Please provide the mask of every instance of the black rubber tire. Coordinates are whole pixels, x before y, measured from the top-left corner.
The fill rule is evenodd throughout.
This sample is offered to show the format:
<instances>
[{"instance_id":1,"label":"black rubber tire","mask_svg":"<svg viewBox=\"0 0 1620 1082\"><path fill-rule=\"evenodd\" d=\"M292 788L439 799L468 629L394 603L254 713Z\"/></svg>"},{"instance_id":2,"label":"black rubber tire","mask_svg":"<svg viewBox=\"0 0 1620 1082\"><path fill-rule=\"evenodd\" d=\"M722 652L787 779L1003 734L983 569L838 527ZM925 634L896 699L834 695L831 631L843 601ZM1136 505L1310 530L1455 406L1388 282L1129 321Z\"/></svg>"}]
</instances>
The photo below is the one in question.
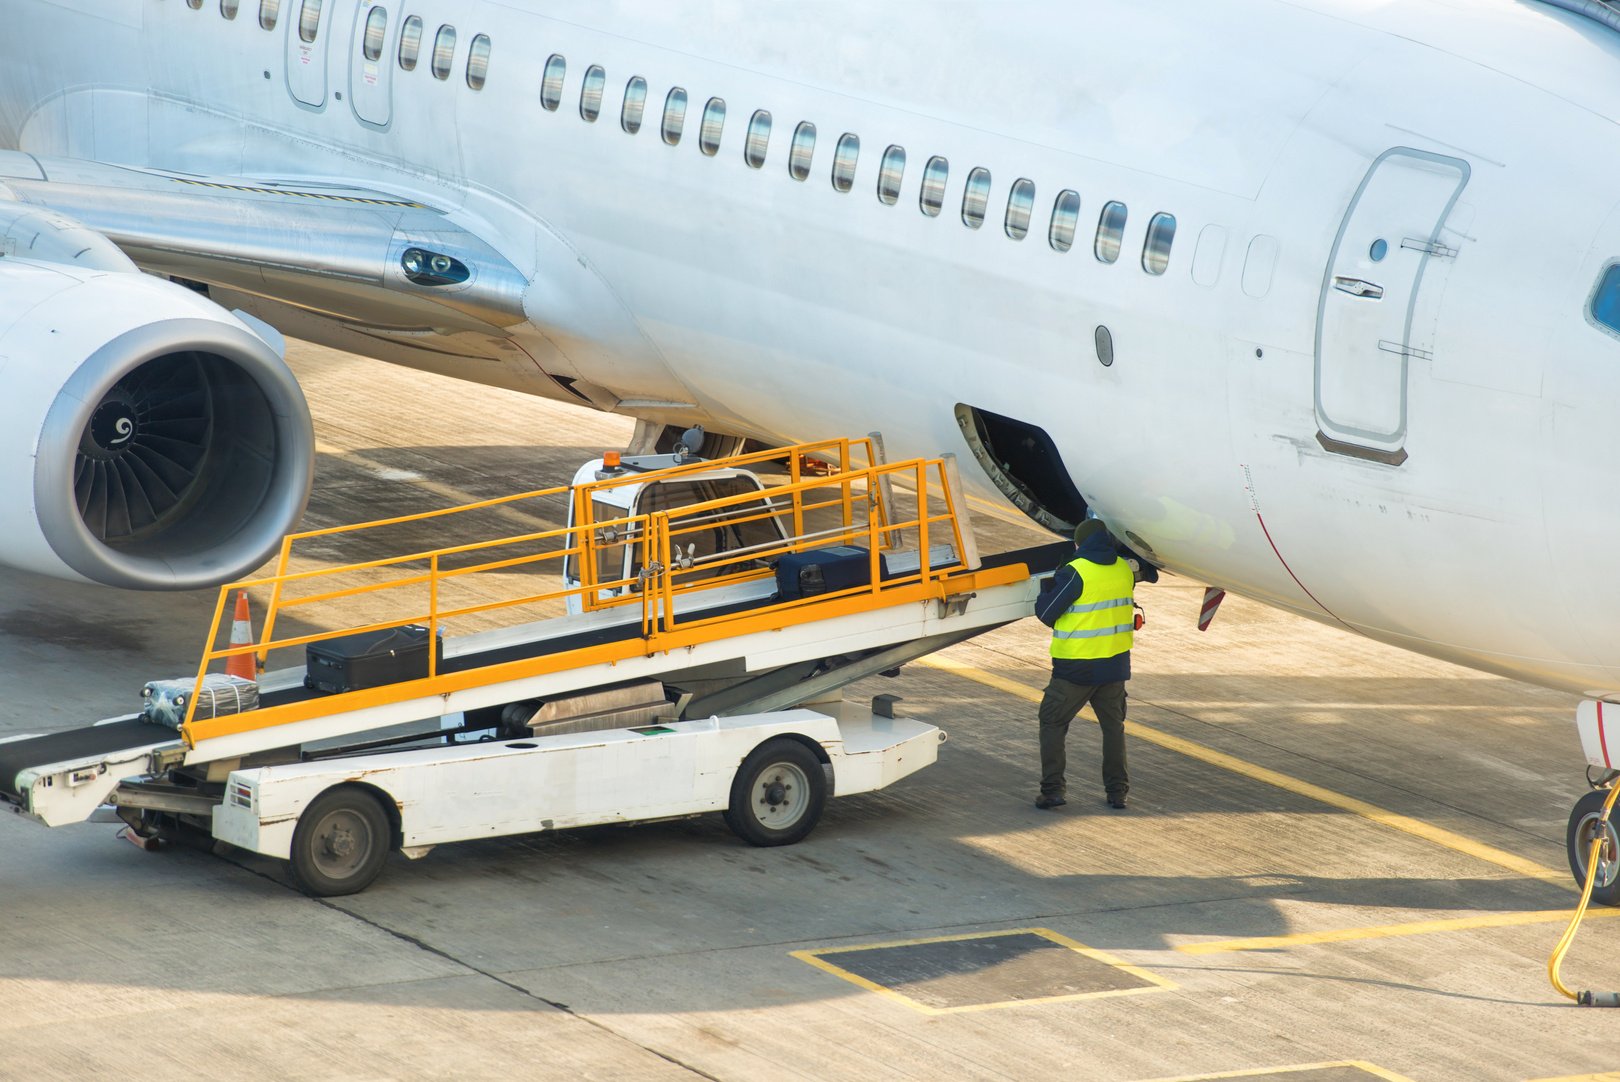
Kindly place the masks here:
<instances>
[{"instance_id":1,"label":"black rubber tire","mask_svg":"<svg viewBox=\"0 0 1620 1082\"><path fill-rule=\"evenodd\" d=\"M747 756L734 777L725 822L739 837L753 846L769 847L793 844L805 838L818 824L828 796L824 767L813 751L795 739L780 737L765 742Z\"/></svg>"},{"instance_id":2,"label":"black rubber tire","mask_svg":"<svg viewBox=\"0 0 1620 1082\"><path fill-rule=\"evenodd\" d=\"M392 828L380 803L369 791L345 784L328 790L311 803L300 816L292 841L291 862L293 875L300 888L314 897L329 897L353 894L370 885L379 876L391 848Z\"/></svg>"},{"instance_id":3,"label":"black rubber tire","mask_svg":"<svg viewBox=\"0 0 1620 1082\"><path fill-rule=\"evenodd\" d=\"M1572 874L1578 887L1584 887L1587 871L1587 862L1596 820L1608 795L1607 790L1595 790L1586 794L1577 801L1570 815L1566 835L1567 854ZM1593 889L1592 902L1608 906L1620 906L1620 865L1615 848L1620 835L1620 805L1616 806L1608 825L1610 851L1606 854L1610 869L1608 883L1599 882Z\"/></svg>"}]
</instances>

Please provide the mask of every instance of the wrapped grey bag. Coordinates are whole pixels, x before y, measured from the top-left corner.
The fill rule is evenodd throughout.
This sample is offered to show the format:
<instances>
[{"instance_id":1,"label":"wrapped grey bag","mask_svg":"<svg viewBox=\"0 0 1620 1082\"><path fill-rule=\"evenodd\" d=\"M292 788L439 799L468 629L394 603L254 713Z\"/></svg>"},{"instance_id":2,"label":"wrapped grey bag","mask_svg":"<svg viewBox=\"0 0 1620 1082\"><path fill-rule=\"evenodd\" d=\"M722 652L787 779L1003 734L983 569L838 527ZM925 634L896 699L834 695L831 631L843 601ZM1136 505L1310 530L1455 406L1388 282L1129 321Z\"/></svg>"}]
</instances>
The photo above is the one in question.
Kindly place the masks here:
<instances>
[{"instance_id":1,"label":"wrapped grey bag","mask_svg":"<svg viewBox=\"0 0 1620 1082\"><path fill-rule=\"evenodd\" d=\"M254 710L258 705L258 686L255 681L223 674L206 674L203 679L194 719L206 719ZM153 680L143 687L144 704L142 714L149 721L178 729L184 721L195 683L194 679Z\"/></svg>"}]
</instances>

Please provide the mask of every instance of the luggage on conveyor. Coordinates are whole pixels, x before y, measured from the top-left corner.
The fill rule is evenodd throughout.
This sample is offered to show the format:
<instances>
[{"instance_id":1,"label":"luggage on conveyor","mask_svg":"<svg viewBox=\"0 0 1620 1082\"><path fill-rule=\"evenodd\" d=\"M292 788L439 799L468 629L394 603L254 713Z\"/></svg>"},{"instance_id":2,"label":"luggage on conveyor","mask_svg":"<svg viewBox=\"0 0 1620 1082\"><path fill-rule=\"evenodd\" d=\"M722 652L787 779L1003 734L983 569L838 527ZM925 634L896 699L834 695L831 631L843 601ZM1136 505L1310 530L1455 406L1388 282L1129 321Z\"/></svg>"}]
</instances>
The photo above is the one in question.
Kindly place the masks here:
<instances>
[{"instance_id":1,"label":"luggage on conveyor","mask_svg":"<svg viewBox=\"0 0 1620 1082\"><path fill-rule=\"evenodd\" d=\"M193 718L201 720L245 712L258 709L259 691L256 681L223 674L206 674L204 678ZM144 686L142 715L146 720L178 729L183 724L195 683L193 678L151 681Z\"/></svg>"},{"instance_id":2,"label":"luggage on conveyor","mask_svg":"<svg viewBox=\"0 0 1620 1082\"><path fill-rule=\"evenodd\" d=\"M785 601L845 590L870 584L871 554L869 549L852 546L833 546L783 555L777 563L776 572L779 595ZM878 556L880 577L888 573L882 554Z\"/></svg>"},{"instance_id":3,"label":"luggage on conveyor","mask_svg":"<svg viewBox=\"0 0 1620 1082\"><path fill-rule=\"evenodd\" d=\"M429 629L421 624L401 627L357 634L311 643L306 646L306 667L305 686L328 693L341 693L428 677L428 654ZM439 662L444 658L442 636L436 644Z\"/></svg>"}]
</instances>

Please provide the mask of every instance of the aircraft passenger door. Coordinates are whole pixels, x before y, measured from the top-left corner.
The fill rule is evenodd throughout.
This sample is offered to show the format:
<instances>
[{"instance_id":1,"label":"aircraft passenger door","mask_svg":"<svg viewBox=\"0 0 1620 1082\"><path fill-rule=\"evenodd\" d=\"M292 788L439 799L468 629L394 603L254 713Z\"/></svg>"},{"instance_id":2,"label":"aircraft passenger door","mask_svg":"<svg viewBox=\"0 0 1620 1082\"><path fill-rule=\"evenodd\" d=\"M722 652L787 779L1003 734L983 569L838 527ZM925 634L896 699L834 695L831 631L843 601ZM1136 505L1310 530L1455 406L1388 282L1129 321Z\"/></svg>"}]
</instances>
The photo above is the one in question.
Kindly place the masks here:
<instances>
[{"instance_id":1,"label":"aircraft passenger door","mask_svg":"<svg viewBox=\"0 0 1620 1082\"><path fill-rule=\"evenodd\" d=\"M1319 442L1331 451L1399 466L1406 458L1408 374L1412 362L1433 359L1413 333L1413 313L1426 270L1437 260L1456 258L1456 252L1439 241L1441 230L1471 172L1465 161L1409 148L1395 148L1379 155L1352 199L1331 255L1319 303L1315 374L1315 406Z\"/></svg>"},{"instance_id":2,"label":"aircraft passenger door","mask_svg":"<svg viewBox=\"0 0 1620 1082\"><path fill-rule=\"evenodd\" d=\"M367 124L385 128L391 121L391 85L395 66L387 43L398 38L399 8L395 3L360 4L357 12L349 59L351 104L358 119Z\"/></svg>"},{"instance_id":3,"label":"aircraft passenger door","mask_svg":"<svg viewBox=\"0 0 1620 1082\"><path fill-rule=\"evenodd\" d=\"M337 6L338 0L297 0L296 17L288 20L287 39L287 77L289 90L295 100L310 107L319 108L324 106L328 91L327 48L332 20L328 9Z\"/></svg>"}]
</instances>

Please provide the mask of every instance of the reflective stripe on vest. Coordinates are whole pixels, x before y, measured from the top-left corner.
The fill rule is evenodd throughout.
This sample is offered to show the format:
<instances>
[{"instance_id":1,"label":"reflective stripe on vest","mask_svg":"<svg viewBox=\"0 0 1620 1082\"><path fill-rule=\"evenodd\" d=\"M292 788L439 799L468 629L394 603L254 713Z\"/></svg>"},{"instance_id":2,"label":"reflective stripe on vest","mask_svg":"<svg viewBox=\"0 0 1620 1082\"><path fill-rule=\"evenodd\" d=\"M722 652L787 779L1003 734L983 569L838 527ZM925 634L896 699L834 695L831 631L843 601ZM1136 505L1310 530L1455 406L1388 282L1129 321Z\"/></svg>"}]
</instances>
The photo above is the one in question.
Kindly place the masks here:
<instances>
[{"instance_id":1,"label":"reflective stripe on vest","mask_svg":"<svg viewBox=\"0 0 1620 1082\"><path fill-rule=\"evenodd\" d=\"M1102 659L1116 656L1132 649L1134 621L1132 596L1134 585L1134 575L1125 561L1117 559L1111 564L1102 565L1077 557L1069 563L1080 576L1083 588L1080 597L1058 617L1053 629L1050 653L1053 658L1076 659Z\"/></svg>"}]
</instances>

